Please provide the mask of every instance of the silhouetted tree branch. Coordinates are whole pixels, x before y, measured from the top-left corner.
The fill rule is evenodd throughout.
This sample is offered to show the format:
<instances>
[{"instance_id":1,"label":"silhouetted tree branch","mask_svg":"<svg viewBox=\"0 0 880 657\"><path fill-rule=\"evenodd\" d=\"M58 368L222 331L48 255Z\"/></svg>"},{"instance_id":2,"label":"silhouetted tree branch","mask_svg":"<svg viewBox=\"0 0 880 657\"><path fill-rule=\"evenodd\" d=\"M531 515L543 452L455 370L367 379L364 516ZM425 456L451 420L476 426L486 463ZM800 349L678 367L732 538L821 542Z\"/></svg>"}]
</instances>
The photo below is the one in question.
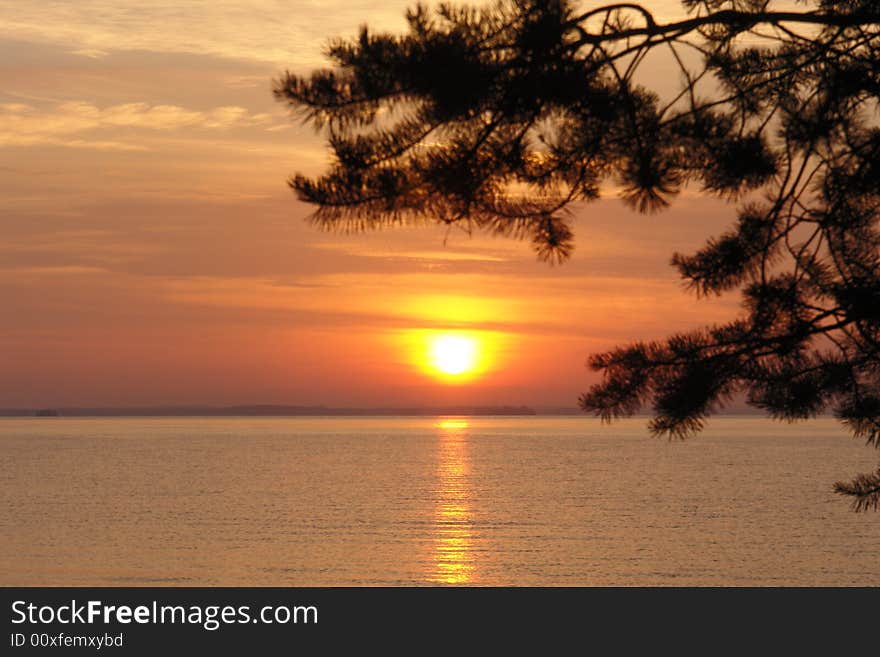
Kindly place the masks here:
<instances>
[{"instance_id":1,"label":"silhouetted tree branch","mask_svg":"<svg viewBox=\"0 0 880 657\"><path fill-rule=\"evenodd\" d=\"M573 251L570 207L599 197L603 183L615 183L627 205L642 213L663 211L686 183L738 204L737 219L730 229L691 255L675 254L671 262L698 296L741 290L745 313L734 321L648 343L638 343L590 358L590 367L604 372L604 380L581 397L581 406L607 420L631 414L648 403L654 408L653 433L682 437L702 428L704 419L736 394L780 420L805 419L830 409L865 442L880 447L880 231L880 130L877 125L880 78L880 4L869 0L820 0L804 11L772 11L765 0L685 0L689 18L661 24L645 6L623 2L583 11L570 1L513 0L480 9L442 5L433 13L421 5L408 12L409 32L404 35L373 34L365 26L355 41L333 41L328 52L336 67L303 77L288 73L276 82L275 95L327 133L334 160L329 172L315 180L298 174L289 181L301 199L318 206L312 220L324 227L358 229L428 220L531 240L541 259L562 263ZM648 53L668 51L683 81L680 93L666 102L635 79ZM860 510L880 505L880 471L834 486Z\"/></svg>"}]
</instances>

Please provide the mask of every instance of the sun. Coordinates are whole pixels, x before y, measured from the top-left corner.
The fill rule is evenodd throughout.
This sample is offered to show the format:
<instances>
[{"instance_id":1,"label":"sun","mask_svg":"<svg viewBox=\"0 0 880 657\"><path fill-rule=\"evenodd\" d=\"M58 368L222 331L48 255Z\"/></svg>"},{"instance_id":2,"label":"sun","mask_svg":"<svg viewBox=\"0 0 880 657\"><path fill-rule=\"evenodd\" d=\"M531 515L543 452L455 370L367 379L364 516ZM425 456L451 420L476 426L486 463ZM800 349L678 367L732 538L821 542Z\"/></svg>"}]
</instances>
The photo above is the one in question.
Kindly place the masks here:
<instances>
[{"instance_id":1,"label":"sun","mask_svg":"<svg viewBox=\"0 0 880 657\"><path fill-rule=\"evenodd\" d=\"M414 328L402 331L394 336L394 348L402 350L406 355L406 360L421 374L443 384L454 385L470 384L492 373L498 366L502 353L508 353L507 337L496 332L462 328L435 329L431 328Z\"/></svg>"},{"instance_id":2,"label":"sun","mask_svg":"<svg viewBox=\"0 0 880 657\"><path fill-rule=\"evenodd\" d=\"M438 371L451 376L463 375L475 369L478 358L478 347L476 339L470 337L455 335L440 335L431 339L429 349L429 361L431 366Z\"/></svg>"}]
</instances>

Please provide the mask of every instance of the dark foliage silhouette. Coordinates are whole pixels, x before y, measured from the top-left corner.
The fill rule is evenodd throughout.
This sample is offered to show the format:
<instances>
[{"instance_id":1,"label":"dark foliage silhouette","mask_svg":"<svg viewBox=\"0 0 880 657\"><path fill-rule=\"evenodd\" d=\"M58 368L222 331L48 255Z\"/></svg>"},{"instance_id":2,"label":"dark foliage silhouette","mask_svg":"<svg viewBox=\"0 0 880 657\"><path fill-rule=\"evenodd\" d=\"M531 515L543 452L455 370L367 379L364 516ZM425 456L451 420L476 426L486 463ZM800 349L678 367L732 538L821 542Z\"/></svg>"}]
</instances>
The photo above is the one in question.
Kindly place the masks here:
<instances>
[{"instance_id":1,"label":"dark foliage silhouette","mask_svg":"<svg viewBox=\"0 0 880 657\"><path fill-rule=\"evenodd\" d=\"M797 11L776 11L762 0L686 0L687 19L661 24L645 6L624 3L589 9L569 1L514 0L479 9L444 5L433 12L419 5L408 13L407 35L372 34L365 26L356 40L332 42L328 52L336 67L303 77L288 73L276 83L275 94L327 134L335 163L317 180L298 175L289 181L301 199L318 206L313 218L320 226L353 230L427 220L530 239L540 258L558 264L572 253L571 206L598 198L603 183L616 183L623 201L640 213L654 213L666 208L685 184L735 203L737 218L731 228L692 255L675 254L671 262L698 296L741 290L744 312L737 320L653 342L638 343L591 357L590 367L604 372L604 379L580 398L581 407L608 420L653 406L652 432L681 438L702 428L705 418L737 394L780 420L806 419L830 410L860 438L880 448L880 231L880 130L877 125L880 90L880 4L872 0L820 0ZM663 50L671 57L683 82L678 96L664 100L637 81L640 65L651 52ZM880 470L834 487L852 498L857 511L880 506Z\"/></svg>"}]
</instances>

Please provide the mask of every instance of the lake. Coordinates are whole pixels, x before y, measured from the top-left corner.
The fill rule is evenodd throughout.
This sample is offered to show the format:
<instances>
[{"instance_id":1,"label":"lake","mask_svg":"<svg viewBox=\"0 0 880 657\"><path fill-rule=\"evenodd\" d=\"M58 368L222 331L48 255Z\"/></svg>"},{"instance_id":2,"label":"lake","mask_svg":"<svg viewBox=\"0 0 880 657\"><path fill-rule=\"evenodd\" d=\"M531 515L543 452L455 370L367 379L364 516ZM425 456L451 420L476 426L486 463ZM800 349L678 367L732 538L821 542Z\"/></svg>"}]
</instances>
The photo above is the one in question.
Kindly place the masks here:
<instances>
[{"instance_id":1,"label":"lake","mask_svg":"<svg viewBox=\"0 0 880 657\"><path fill-rule=\"evenodd\" d=\"M852 438L831 418L788 426L757 417L715 417L701 435L684 442L650 438L641 417L607 426L587 417L103 418L0 418L0 492L4 501L0 514L0 585L252 585L256 586L357 585L880 585L880 514L850 512L848 501L830 492L833 482L876 469L880 453Z\"/></svg>"}]
</instances>

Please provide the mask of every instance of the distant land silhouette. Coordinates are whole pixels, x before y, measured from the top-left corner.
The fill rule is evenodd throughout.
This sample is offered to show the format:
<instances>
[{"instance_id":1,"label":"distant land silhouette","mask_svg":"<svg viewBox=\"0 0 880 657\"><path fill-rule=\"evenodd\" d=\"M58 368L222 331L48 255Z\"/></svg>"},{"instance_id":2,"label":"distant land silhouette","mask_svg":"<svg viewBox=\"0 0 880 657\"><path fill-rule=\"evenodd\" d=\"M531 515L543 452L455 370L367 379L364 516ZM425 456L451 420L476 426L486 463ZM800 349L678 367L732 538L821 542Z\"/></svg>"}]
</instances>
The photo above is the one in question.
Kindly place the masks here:
<instances>
[{"instance_id":1,"label":"distant land silhouette","mask_svg":"<svg viewBox=\"0 0 880 657\"><path fill-rule=\"evenodd\" d=\"M40 417L69 417L172 416L176 417L185 416L422 416L455 415L491 416L506 415L538 415L538 410L525 406L471 406L338 408L322 406L262 405L210 406L191 405L183 406L120 407L69 407L26 409L0 409L0 416L9 417L33 416ZM579 414L578 408L573 406L569 408L542 409L541 414Z\"/></svg>"},{"instance_id":2,"label":"distant land silhouette","mask_svg":"<svg viewBox=\"0 0 880 657\"><path fill-rule=\"evenodd\" d=\"M289 416L445 416L553 416L572 415L587 416L576 406L537 406L533 407L522 405L475 406L404 406L382 407L342 407L254 404L250 405L216 406L200 405L125 407L78 407L0 408L0 417L164 417L211 416L221 417L248 416L284 417ZM761 415L761 413L741 403L735 402L718 415Z\"/></svg>"}]
</instances>

